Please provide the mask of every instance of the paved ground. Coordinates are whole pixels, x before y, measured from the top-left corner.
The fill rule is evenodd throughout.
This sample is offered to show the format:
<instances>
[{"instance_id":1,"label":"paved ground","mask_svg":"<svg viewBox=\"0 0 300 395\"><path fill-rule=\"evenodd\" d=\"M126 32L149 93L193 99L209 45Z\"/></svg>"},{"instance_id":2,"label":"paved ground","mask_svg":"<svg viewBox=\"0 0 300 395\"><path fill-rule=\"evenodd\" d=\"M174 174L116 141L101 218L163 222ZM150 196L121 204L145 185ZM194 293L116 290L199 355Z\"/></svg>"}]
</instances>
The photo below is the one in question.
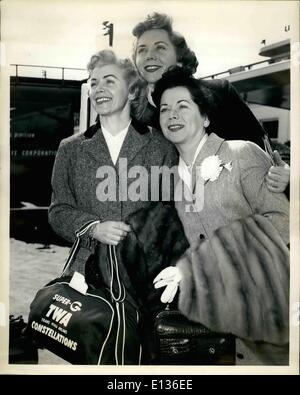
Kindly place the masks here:
<instances>
[{"instance_id":1,"label":"paved ground","mask_svg":"<svg viewBox=\"0 0 300 395\"><path fill-rule=\"evenodd\" d=\"M47 249L41 244L32 244L10 238L10 313L16 316L21 315L27 323L30 304L34 297L38 289L51 280L60 275L68 254L70 248L51 245ZM39 350L39 364L68 364L67 362L59 358L46 350Z\"/></svg>"}]
</instances>

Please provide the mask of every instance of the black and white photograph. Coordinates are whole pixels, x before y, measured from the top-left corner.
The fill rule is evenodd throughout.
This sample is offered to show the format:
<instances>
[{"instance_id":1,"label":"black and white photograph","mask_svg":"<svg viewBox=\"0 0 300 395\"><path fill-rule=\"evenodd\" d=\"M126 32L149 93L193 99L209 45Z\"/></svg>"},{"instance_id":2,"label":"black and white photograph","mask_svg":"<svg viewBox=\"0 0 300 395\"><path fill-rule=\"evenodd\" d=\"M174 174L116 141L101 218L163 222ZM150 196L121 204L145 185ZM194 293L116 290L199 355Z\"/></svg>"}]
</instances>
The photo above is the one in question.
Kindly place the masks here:
<instances>
[{"instance_id":1,"label":"black and white photograph","mask_svg":"<svg viewBox=\"0 0 300 395\"><path fill-rule=\"evenodd\" d=\"M1 217L0 354L0 373L11 374L173 374L180 375L221 374L299 374L299 247L300 131L299 112L300 75L299 1L262 1L124 0L2 0L0 4L1 18L1 54L0 213Z\"/></svg>"}]
</instances>

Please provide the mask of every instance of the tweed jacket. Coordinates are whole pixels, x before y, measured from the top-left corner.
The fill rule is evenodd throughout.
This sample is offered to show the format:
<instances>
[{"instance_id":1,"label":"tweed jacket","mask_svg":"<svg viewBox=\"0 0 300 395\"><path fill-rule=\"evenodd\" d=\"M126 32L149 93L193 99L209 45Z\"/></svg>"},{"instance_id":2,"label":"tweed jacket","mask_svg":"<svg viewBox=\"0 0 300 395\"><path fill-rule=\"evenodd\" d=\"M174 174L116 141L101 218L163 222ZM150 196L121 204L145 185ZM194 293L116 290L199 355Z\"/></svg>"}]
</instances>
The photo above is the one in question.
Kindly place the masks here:
<instances>
[{"instance_id":1,"label":"tweed jacket","mask_svg":"<svg viewBox=\"0 0 300 395\"><path fill-rule=\"evenodd\" d=\"M164 166L171 167L177 163L178 156L174 147L157 131L153 129L151 131L133 120L130 126L119 155L116 165L112 162L109 151L99 124L94 125L85 132L62 140L55 160L52 177L52 198L49 210L49 222L55 232L72 243L75 238L75 231L88 222L98 220L112 220L123 221L130 214L141 208L148 206L152 197L150 189L151 181L151 166ZM121 182L123 186L123 191L130 186L133 188L138 186L134 184L139 177L138 173L134 174L134 166L144 166L146 174L141 174L140 178L149 178L141 200L132 201L122 194L121 200L119 193ZM106 170L111 174L113 182L109 186L111 194L109 200L99 199L99 184L104 185L107 177ZM127 168L119 166L121 158L127 160ZM93 248L88 244L90 240L87 236L85 248ZM161 180L160 176L159 183L156 187L160 188ZM129 175L131 169L133 171L133 175Z\"/></svg>"},{"instance_id":2,"label":"tweed jacket","mask_svg":"<svg viewBox=\"0 0 300 395\"><path fill-rule=\"evenodd\" d=\"M209 101L210 105L210 114L208 114L210 119L210 130L226 140L247 140L255 143L262 148L264 147L263 142L264 131L261 125L234 87L226 79L217 79L215 80L199 80L205 95ZM152 126L160 130L159 119L159 110L148 103L146 92L146 87L139 96L140 104L140 110L136 116L144 123Z\"/></svg>"},{"instance_id":3,"label":"tweed jacket","mask_svg":"<svg viewBox=\"0 0 300 395\"><path fill-rule=\"evenodd\" d=\"M289 244L289 203L284 194L269 192L265 182L265 178L271 165L270 161L266 153L256 145L250 142L242 141L225 141L212 132L207 140L196 159L194 167L200 167L204 159L216 154L224 164L229 163L233 166L230 171L224 167L216 181L204 181L204 200L202 209L194 212L186 212L186 201L176 202L176 207L180 218L184 226L185 232L190 244L206 238L210 238L215 230L236 220L255 214L261 214L270 220L281 236L285 243ZM201 182L201 175L196 182Z\"/></svg>"}]
</instances>

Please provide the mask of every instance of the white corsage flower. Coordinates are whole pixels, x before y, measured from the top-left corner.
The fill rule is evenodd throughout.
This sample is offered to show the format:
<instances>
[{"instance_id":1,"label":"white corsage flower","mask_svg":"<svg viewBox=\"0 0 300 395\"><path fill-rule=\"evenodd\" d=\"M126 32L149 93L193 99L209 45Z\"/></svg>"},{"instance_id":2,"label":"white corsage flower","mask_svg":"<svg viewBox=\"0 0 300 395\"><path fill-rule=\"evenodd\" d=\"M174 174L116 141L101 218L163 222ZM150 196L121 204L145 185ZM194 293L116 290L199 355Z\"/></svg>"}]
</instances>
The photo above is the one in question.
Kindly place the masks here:
<instances>
[{"instance_id":1,"label":"white corsage flower","mask_svg":"<svg viewBox=\"0 0 300 395\"><path fill-rule=\"evenodd\" d=\"M226 164L224 164L224 168L228 170L230 173L232 169L232 161L231 161Z\"/></svg>"},{"instance_id":2,"label":"white corsage flower","mask_svg":"<svg viewBox=\"0 0 300 395\"><path fill-rule=\"evenodd\" d=\"M225 168L231 172L232 168L232 162L228 162L227 164L224 164L218 156L219 155L211 155L203 160L201 165L200 168L200 172L201 176L204 180L205 181L213 181L217 180L220 174L224 167Z\"/></svg>"}]
</instances>

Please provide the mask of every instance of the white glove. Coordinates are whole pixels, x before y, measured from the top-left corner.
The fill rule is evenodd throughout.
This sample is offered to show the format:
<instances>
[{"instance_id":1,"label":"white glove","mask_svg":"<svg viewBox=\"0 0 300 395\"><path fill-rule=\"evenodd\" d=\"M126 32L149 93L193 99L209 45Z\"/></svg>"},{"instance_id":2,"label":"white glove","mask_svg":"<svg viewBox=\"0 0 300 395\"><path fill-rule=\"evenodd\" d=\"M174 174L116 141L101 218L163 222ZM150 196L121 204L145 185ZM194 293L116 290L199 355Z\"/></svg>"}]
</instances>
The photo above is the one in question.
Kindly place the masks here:
<instances>
[{"instance_id":1,"label":"white glove","mask_svg":"<svg viewBox=\"0 0 300 395\"><path fill-rule=\"evenodd\" d=\"M162 294L160 299L162 303L171 303L173 300L177 292L179 285L180 280L181 282L182 276L180 270L176 267L171 266L164 269L157 275L153 281L155 289L165 286L166 286L166 288Z\"/></svg>"}]
</instances>

